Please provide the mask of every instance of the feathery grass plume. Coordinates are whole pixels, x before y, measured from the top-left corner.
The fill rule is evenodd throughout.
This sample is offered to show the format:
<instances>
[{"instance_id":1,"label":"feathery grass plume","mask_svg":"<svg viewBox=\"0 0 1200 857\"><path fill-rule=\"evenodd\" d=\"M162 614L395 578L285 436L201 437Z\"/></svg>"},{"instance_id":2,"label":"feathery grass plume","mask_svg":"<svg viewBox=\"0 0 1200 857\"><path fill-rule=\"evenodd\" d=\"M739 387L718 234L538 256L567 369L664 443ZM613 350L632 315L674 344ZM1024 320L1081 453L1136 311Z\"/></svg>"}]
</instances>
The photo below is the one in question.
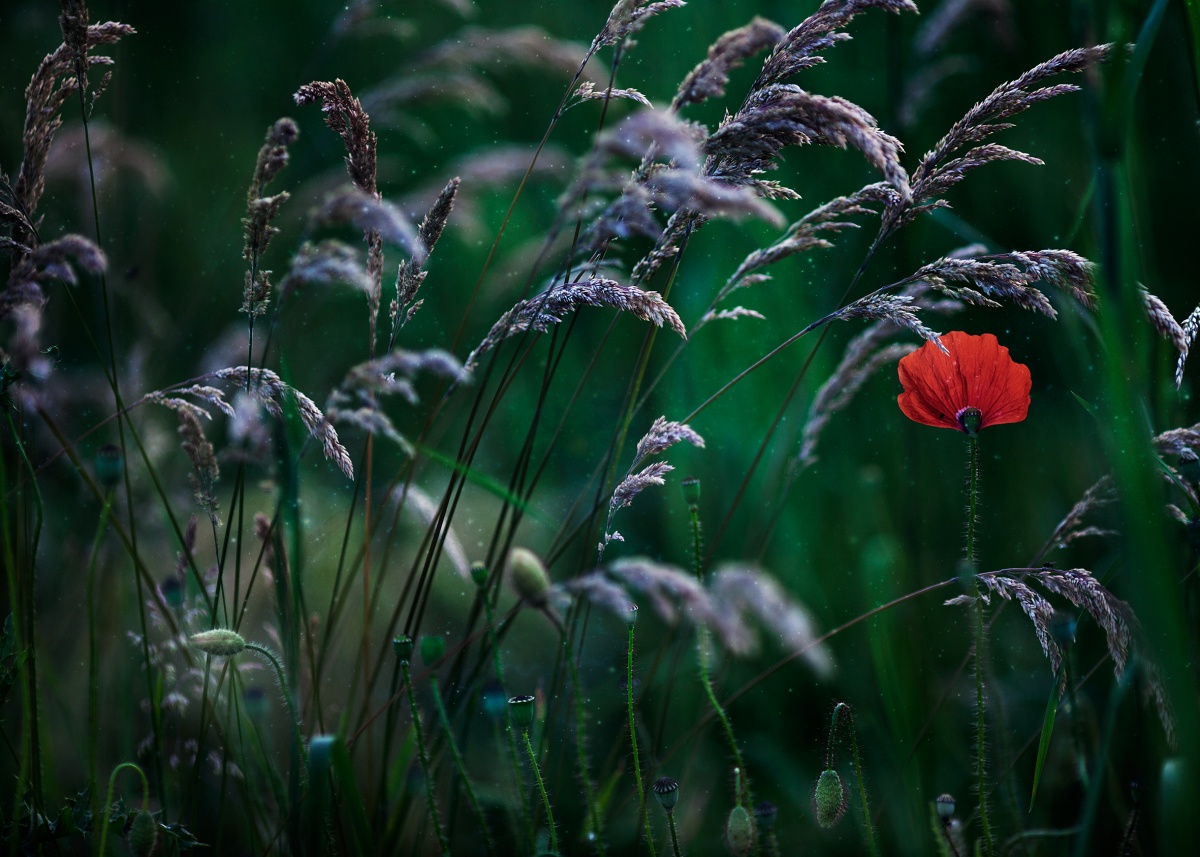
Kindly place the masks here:
<instances>
[{"instance_id":1,"label":"feathery grass plume","mask_svg":"<svg viewBox=\"0 0 1200 857\"><path fill-rule=\"evenodd\" d=\"M418 231L399 207L375 195L369 194L356 187L347 187L343 191L330 195L310 218L314 226L345 224L352 225L369 235L375 235L382 241L401 247L411 254L423 258L427 253L420 240Z\"/></svg>"},{"instance_id":2,"label":"feathery grass plume","mask_svg":"<svg viewBox=\"0 0 1200 857\"><path fill-rule=\"evenodd\" d=\"M406 222L403 217L393 218L391 209L384 206L377 188L377 137L370 129L369 116L343 79L331 82L317 81L302 86L293 96L298 105L321 102L327 126L339 135L347 152L345 161L351 181L362 197L346 201L343 212L354 222L360 217L367 248L366 270L368 277L369 341L374 348L378 315L382 298L383 236L378 230L381 225L395 229L392 239L403 246L405 230L401 224Z\"/></svg>"},{"instance_id":3,"label":"feathery grass plume","mask_svg":"<svg viewBox=\"0 0 1200 857\"><path fill-rule=\"evenodd\" d=\"M403 483L393 490L390 500L410 511L427 527L432 526L438 518L439 504L423 489L412 483ZM445 527L441 555L445 556L460 576L466 580L471 580L471 566L464 546L454 527L449 525Z\"/></svg>"},{"instance_id":4,"label":"feathery grass plume","mask_svg":"<svg viewBox=\"0 0 1200 857\"><path fill-rule=\"evenodd\" d=\"M1115 488L1111 476L1104 476L1087 489L1081 498L1058 524L1047 541L1041 553L1046 554L1055 549L1064 547L1079 538L1094 536L1106 536L1115 535L1116 531L1095 526L1084 526L1084 517L1092 511L1115 502L1116 498Z\"/></svg>"},{"instance_id":5,"label":"feathery grass plume","mask_svg":"<svg viewBox=\"0 0 1200 857\"><path fill-rule=\"evenodd\" d=\"M0 174L0 183L7 187L10 197L0 207L0 217L13 225L12 239L19 245L31 247L36 245L35 215L45 186L45 169L51 146L62 122L59 112L68 98L87 82L79 79L89 66L112 65L114 60L105 56L93 56L87 53L96 47L114 44L124 37L136 33L131 26L115 22L87 26L83 31L77 25L86 22L86 10L81 10L82 20L77 15L63 33L71 44L64 43L43 58L25 90L26 110L22 139L23 155L15 183L9 185L9 178Z\"/></svg>"},{"instance_id":6,"label":"feathery grass plume","mask_svg":"<svg viewBox=\"0 0 1200 857\"><path fill-rule=\"evenodd\" d=\"M455 177L447 183L419 225L415 251L409 259L401 262L398 267L395 286L397 294L390 304L389 315L391 326L390 340L394 343L397 333L418 311L422 302L414 299L427 274L423 267L445 228L462 179Z\"/></svg>"},{"instance_id":7,"label":"feathery grass plume","mask_svg":"<svg viewBox=\"0 0 1200 857\"><path fill-rule=\"evenodd\" d=\"M612 530L612 522L617 511L631 504L636 496L651 485L665 485L664 475L675 468L664 462L657 462L641 470L637 470L648 458L660 454L679 442L687 441L697 448L704 448L704 439L686 424L670 421L661 416L655 420L650 429L639 441L636 447L634 460L623 478L614 489L610 500L604 536L598 547L600 557L606 545L613 540L624 541L620 534Z\"/></svg>"},{"instance_id":8,"label":"feathery grass plume","mask_svg":"<svg viewBox=\"0 0 1200 857\"><path fill-rule=\"evenodd\" d=\"M937 290L960 300L982 306L999 306L991 297L1006 298L1022 308L1056 318L1057 312L1043 293L1030 284L1038 282L1046 282L1063 289L1084 306L1094 308L1093 266L1077 254L1063 250L1044 250L988 255L965 258L944 257L920 268L905 281L924 280ZM973 284L976 288L950 286L949 282L965 282Z\"/></svg>"},{"instance_id":9,"label":"feathery grass plume","mask_svg":"<svg viewBox=\"0 0 1200 857\"><path fill-rule=\"evenodd\" d=\"M415 378L419 372L430 372L449 379L464 379L462 367L452 355L439 349L413 352L396 348L385 356L353 366L342 381L331 393L327 403L326 416L329 422L354 425L368 433L377 433L398 444L407 456L413 454L414 448L379 407L379 397L397 394L412 406L419 402L415 386Z\"/></svg>"},{"instance_id":10,"label":"feathery grass plume","mask_svg":"<svg viewBox=\"0 0 1200 857\"><path fill-rule=\"evenodd\" d=\"M508 109L509 103L503 90L493 85L490 79L500 68L528 68L553 75L577 73L587 53L584 45L553 37L539 26L520 26L503 29L467 27L454 32L451 36L414 56L403 71L364 92L361 99L363 108L380 126L399 129L422 145L435 141L425 124L406 109L422 103L449 103L477 113L502 114Z\"/></svg>"},{"instance_id":11,"label":"feathery grass plume","mask_svg":"<svg viewBox=\"0 0 1200 857\"><path fill-rule=\"evenodd\" d=\"M101 273L107 269L107 260L103 252L90 240L78 234L68 234L45 243L28 246L0 236L0 250L8 250L14 258L4 290L0 294L0 320L10 317L18 307L26 306L39 311L46 300L40 284L57 280L73 286L79 284L72 262L90 273Z\"/></svg>"},{"instance_id":12,"label":"feathery grass plume","mask_svg":"<svg viewBox=\"0 0 1200 857\"><path fill-rule=\"evenodd\" d=\"M1067 50L1034 67L1014 80L1002 84L970 109L923 158L911 177L911 198L894 197L889 203L880 227L880 241L922 212L950 205L940 196L963 179L968 172L987 163L1012 160L1041 165L1040 160L1028 154L995 144L976 146L957 157L950 157L965 147L979 142L997 132L1013 127L1013 123L1004 121L1036 104L1061 94L1077 91L1079 87L1073 84L1037 85L1058 74L1080 72L1094 63L1105 60L1111 51L1110 44L1087 48Z\"/></svg>"},{"instance_id":13,"label":"feathery grass plume","mask_svg":"<svg viewBox=\"0 0 1200 857\"><path fill-rule=\"evenodd\" d=\"M685 6L684 0L658 0L654 2L647 0L617 0L612 9L604 26L594 39L587 55L589 59L600 48L617 44L634 34L644 26L650 18L669 9Z\"/></svg>"},{"instance_id":14,"label":"feathery grass plume","mask_svg":"<svg viewBox=\"0 0 1200 857\"><path fill-rule=\"evenodd\" d=\"M218 503L214 491L216 483L219 478L219 468L212 444L207 440L195 410L190 408L177 408L176 412L180 422L178 432L182 440L181 446L192 465L193 472L189 476L197 505L207 513L214 525L218 523L217 516Z\"/></svg>"},{"instance_id":15,"label":"feathery grass plume","mask_svg":"<svg viewBox=\"0 0 1200 857\"><path fill-rule=\"evenodd\" d=\"M332 461L349 479L353 479L353 467L349 453L340 442L336 430L313 401L300 391L287 385L271 370L242 366L226 368L209 374L213 377L244 384L246 377L250 377L249 392L272 416L282 417L281 403L285 397L292 397L302 422L312 438L320 444L325 458Z\"/></svg>"},{"instance_id":16,"label":"feathery grass plume","mask_svg":"<svg viewBox=\"0 0 1200 857\"><path fill-rule=\"evenodd\" d=\"M1183 342L1186 347L1181 349L1176 367L1175 378L1176 389L1180 388L1182 383L1185 364L1192 345L1195 341L1197 333L1200 328L1200 305L1198 305L1181 324L1183 335Z\"/></svg>"},{"instance_id":17,"label":"feathery grass plume","mask_svg":"<svg viewBox=\"0 0 1200 857\"><path fill-rule=\"evenodd\" d=\"M778 41L766 62L756 84L756 88L777 82L798 72L824 62L819 53L837 43L851 38L848 33L840 32L854 17L870 8L876 8L895 13L905 11L917 13L917 8L911 0L825 0L817 10Z\"/></svg>"},{"instance_id":18,"label":"feathery grass plume","mask_svg":"<svg viewBox=\"0 0 1200 857\"><path fill-rule=\"evenodd\" d=\"M316 243L304 242L291 260L291 269L279 286L281 300L308 284L326 285L340 283L349 285L369 295L372 286L369 274L360 261L358 251L343 242L331 239Z\"/></svg>"},{"instance_id":19,"label":"feathery grass plume","mask_svg":"<svg viewBox=\"0 0 1200 857\"><path fill-rule=\"evenodd\" d=\"M472 372L481 356L510 336L529 330L544 332L579 306L607 306L629 314L660 327L666 325L686 339L686 330L676 311L656 291L644 291L634 286L623 285L609 279L593 278L576 282L555 284L546 291L532 298L520 301L502 315L468 357L464 364L465 371Z\"/></svg>"},{"instance_id":20,"label":"feathery grass plume","mask_svg":"<svg viewBox=\"0 0 1200 857\"><path fill-rule=\"evenodd\" d=\"M714 572L708 586L710 596L719 611L729 613L731 626L744 621L744 616L752 615L788 652L803 656L815 673L822 677L828 677L834 669L833 660L827 648L819 644L819 636L814 619L808 610L785 591L776 580L755 567L726 563Z\"/></svg>"},{"instance_id":21,"label":"feathery grass plume","mask_svg":"<svg viewBox=\"0 0 1200 857\"><path fill-rule=\"evenodd\" d=\"M287 148L298 138L298 129L294 121L288 118L281 118L272 125L258 154L255 169L247 195L247 215L243 218L244 236L243 258L251 265L245 276L242 311L254 318L265 313L271 290L270 277L271 271L260 268L259 262L271 239L279 230L271 224L290 195L285 191L269 196L264 195L265 186L286 166L289 157Z\"/></svg>"},{"instance_id":22,"label":"feathery grass plume","mask_svg":"<svg viewBox=\"0 0 1200 857\"><path fill-rule=\"evenodd\" d=\"M608 87L597 88L593 81L584 81L576 89L572 96L578 104L587 101L594 101L629 100L646 107L652 107L651 103L647 97L636 89Z\"/></svg>"},{"instance_id":23,"label":"feathery grass plume","mask_svg":"<svg viewBox=\"0 0 1200 857\"><path fill-rule=\"evenodd\" d=\"M724 95L730 71L741 66L749 58L760 52L774 47L785 35L784 29L775 22L756 16L750 23L725 33L709 47L706 59L697 64L685 78L672 101L670 109L676 111L689 104L699 104L711 98L718 98Z\"/></svg>"},{"instance_id":24,"label":"feathery grass plume","mask_svg":"<svg viewBox=\"0 0 1200 857\"><path fill-rule=\"evenodd\" d=\"M1138 285L1142 297L1145 314L1152 327L1159 336L1171 342L1179 353L1176 372L1176 388L1180 386L1182 368L1194 339L1196 322L1192 322L1193 331L1190 336L1176 319L1162 300L1148 291L1145 287Z\"/></svg>"}]
</instances>

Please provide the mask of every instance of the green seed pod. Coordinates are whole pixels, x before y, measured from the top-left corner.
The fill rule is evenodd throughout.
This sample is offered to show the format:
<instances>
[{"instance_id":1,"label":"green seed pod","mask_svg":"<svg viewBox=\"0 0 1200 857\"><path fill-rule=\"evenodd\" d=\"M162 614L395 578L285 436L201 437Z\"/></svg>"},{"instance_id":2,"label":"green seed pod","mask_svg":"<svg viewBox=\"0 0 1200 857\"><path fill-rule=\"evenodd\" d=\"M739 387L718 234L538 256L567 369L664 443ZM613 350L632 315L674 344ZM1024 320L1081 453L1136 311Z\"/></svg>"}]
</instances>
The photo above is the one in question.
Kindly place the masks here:
<instances>
[{"instance_id":1,"label":"green seed pod","mask_svg":"<svg viewBox=\"0 0 1200 857\"><path fill-rule=\"evenodd\" d=\"M522 547L515 547L509 553L507 570L509 582L519 597L535 606L541 606L545 601L550 585L549 579L544 565L539 557L531 551Z\"/></svg>"},{"instance_id":2,"label":"green seed pod","mask_svg":"<svg viewBox=\"0 0 1200 857\"><path fill-rule=\"evenodd\" d=\"M982 418L982 413L980 409L973 407L967 407L958 415L957 420L962 430L969 436L976 436L981 426Z\"/></svg>"},{"instance_id":3,"label":"green seed pod","mask_svg":"<svg viewBox=\"0 0 1200 857\"><path fill-rule=\"evenodd\" d=\"M748 811L740 806L736 806L730 813L727 819L725 834L726 845L733 857L743 857L753 850L755 837L754 820Z\"/></svg>"},{"instance_id":4,"label":"green seed pod","mask_svg":"<svg viewBox=\"0 0 1200 857\"><path fill-rule=\"evenodd\" d=\"M436 635L430 635L421 637L419 645L422 660L425 664L429 664L438 660L444 655L446 647L445 640L442 636Z\"/></svg>"},{"instance_id":5,"label":"green seed pod","mask_svg":"<svg viewBox=\"0 0 1200 857\"><path fill-rule=\"evenodd\" d=\"M414 648L414 642L412 638L407 636L398 636L393 639L392 645L394 654L401 663L408 663L411 659Z\"/></svg>"},{"instance_id":6,"label":"green seed pod","mask_svg":"<svg viewBox=\"0 0 1200 857\"><path fill-rule=\"evenodd\" d=\"M678 799L678 792L679 784L675 779L668 777L663 777L653 783L651 789L662 808L670 815Z\"/></svg>"},{"instance_id":7,"label":"green seed pod","mask_svg":"<svg viewBox=\"0 0 1200 857\"><path fill-rule=\"evenodd\" d=\"M104 489L110 490L116 487L121 481L124 470L124 458L119 447L113 444L105 444L96 451L94 458L94 468L96 479Z\"/></svg>"},{"instance_id":8,"label":"green seed pod","mask_svg":"<svg viewBox=\"0 0 1200 857\"><path fill-rule=\"evenodd\" d=\"M536 700L534 696L528 695L523 695L510 698L508 704L515 725L522 730L528 730L532 725L536 716Z\"/></svg>"},{"instance_id":9,"label":"green seed pod","mask_svg":"<svg viewBox=\"0 0 1200 857\"><path fill-rule=\"evenodd\" d=\"M242 636L230 629L213 629L192 635L190 639L190 644L208 655L223 657L231 657L237 655L246 648L246 642Z\"/></svg>"},{"instance_id":10,"label":"green seed pod","mask_svg":"<svg viewBox=\"0 0 1200 857\"><path fill-rule=\"evenodd\" d=\"M763 833L767 833L771 831L777 817L778 809L774 804L768 801L762 801L755 809L755 816L759 830Z\"/></svg>"},{"instance_id":11,"label":"green seed pod","mask_svg":"<svg viewBox=\"0 0 1200 857\"><path fill-rule=\"evenodd\" d=\"M131 852L136 857L149 857L154 853L158 838L158 824L151 813L143 810L136 813L127 837L127 841Z\"/></svg>"},{"instance_id":12,"label":"green seed pod","mask_svg":"<svg viewBox=\"0 0 1200 857\"><path fill-rule=\"evenodd\" d=\"M488 571L487 566L480 562L476 562L471 565L470 574L473 581L477 586L481 587L486 584L488 577Z\"/></svg>"},{"instance_id":13,"label":"green seed pod","mask_svg":"<svg viewBox=\"0 0 1200 857\"><path fill-rule=\"evenodd\" d=\"M701 483L699 478L695 477L685 477L681 483L681 487L684 498L689 507L698 507L701 495Z\"/></svg>"},{"instance_id":14,"label":"green seed pod","mask_svg":"<svg viewBox=\"0 0 1200 857\"><path fill-rule=\"evenodd\" d=\"M956 802L954 797L947 793L937 796L935 804L937 813L940 819L946 824L953 815L956 807Z\"/></svg>"},{"instance_id":15,"label":"green seed pod","mask_svg":"<svg viewBox=\"0 0 1200 857\"><path fill-rule=\"evenodd\" d=\"M847 808L847 800L841 776L831 768L822 772L815 786L813 796L813 807L817 822L822 828L831 828L839 822Z\"/></svg>"}]
</instances>

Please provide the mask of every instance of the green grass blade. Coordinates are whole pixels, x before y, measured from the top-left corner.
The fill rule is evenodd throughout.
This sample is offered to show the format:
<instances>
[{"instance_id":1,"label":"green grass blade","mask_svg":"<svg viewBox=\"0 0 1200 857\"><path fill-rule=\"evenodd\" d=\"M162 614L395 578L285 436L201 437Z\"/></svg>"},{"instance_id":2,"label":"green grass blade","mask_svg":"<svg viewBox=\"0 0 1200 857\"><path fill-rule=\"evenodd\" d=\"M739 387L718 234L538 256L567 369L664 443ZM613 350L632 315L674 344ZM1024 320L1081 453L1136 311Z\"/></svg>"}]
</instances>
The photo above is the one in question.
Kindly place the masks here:
<instances>
[{"instance_id":1,"label":"green grass blade","mask_svg":"<svg viewBox=\"0 0 1200 857\"><path fill-rule=\"evenodd\" d=\"M1056 675L1056 679L1050 692L1043 720L1033 780L1029 809L1032 811L1044 765L1047 756L1057 712L1059 695L1058 690L1062 676L1061 669Z\"/></svg>"}]
</instances>

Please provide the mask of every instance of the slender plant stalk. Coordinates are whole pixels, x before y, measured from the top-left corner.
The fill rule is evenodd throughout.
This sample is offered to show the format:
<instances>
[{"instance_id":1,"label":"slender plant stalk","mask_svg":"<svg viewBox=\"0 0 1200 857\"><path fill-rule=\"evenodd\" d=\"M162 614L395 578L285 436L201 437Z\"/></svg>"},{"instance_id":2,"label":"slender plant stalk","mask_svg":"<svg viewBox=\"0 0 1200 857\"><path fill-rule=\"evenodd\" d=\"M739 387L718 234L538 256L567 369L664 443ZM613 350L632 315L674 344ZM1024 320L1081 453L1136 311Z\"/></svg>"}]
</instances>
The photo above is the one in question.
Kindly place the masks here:
<instances>
[{"instance_id":1,"label":"slender plant stalk","mask_svg":"<svg viewBox=\"0 0 1200 857\"><path fill-rule=\"evenodd\" d=\"M485 850L490 855L496 854L495 846L483 811L478 799L463 757L454 736L453 731L440 691L437 675L430 675L431 689L441 725L455 765L484 838Z\"/></svg>"},{"instance_id":2,"label":"slender plant stalk","mask_svg":"<svg viewBox=\"0 0 1200 857\"><path fill-rule=\"evenodd\" d=\"M112 804L116 777L119 772L124 769L133 769L138 775L142 784L142 798L141 811L147 811L149 802L149 786L146 776L139 766L129 761L118 765L113 769L109 779L105 803L102 808L101 827L101 835L98 854L103 855L107 854L106 845L110 824L109 815Z\"/></svg>"},{"instance_id":3,"label":"slender plant stalk","mask_svg":"<svg viewBox=\"0 0 1200 857\"><path fill-rule=\"evenodd\" d=\"M537 784L547 818L547 822L549 830L549 851L554 854L558 854L557 833L552 809L536 757L530 740L528 728L521 730L524 743Z\"/></svg>"},{"instance_id":4,"label":"slender plant stalk","mask_svg":"<svg viewBox=\"0 0 1200 857\"><path fill-rule=\"evenodd\" d=\"M639 823L643 824L651 857L656 854L653 836L646 808L646 798L639 756L634 703L633 684L634 622L631 618L628 624L627 663L626 683L628 720L635 776L639 798Z\"/></svg>"},{"instance_id":5,"label":"slender plant stalk","mask_svg":"<svg viewBox=\"0 0 1200 857\"><path fill-rule=\"evenodd\" d=\"M97 796L97 756L99 736L99 705L98 650L95 610L95 572L100 547L110 511L114 492L111 488L106 495L104 505L101 511L88 563L86 586L86 606L88 631L88 788L94 802ZM96 808L93 804L93 814Z\"/></svg>"},{"instance_id":6,"label":"slender plant stalk","mask_svg":"<svg viewBox=\"0 0 1200 857\"><path fill-rule=\"evenodd\" d=\"M678 842L676 824L674 818L673 812L667 813L669 829L671 837L673 857L681 857L681 851Z\"/></svg>"},{"instance_id":7,"label":"slender plant stalk","mask_svg":"<svg viewBox=\"0 0 1200 857\"><path fill-rule=\"evenodd\" d=\"M307 755L303 738L303 726L293 699L285 671L276 654L268 648L254 642L245 642L245 648L263 656L274 668L281 692L293 723L294 735L302 769L306 767Z\"/></svg>"},{"instance_id":8,"label":"slender plant stalk","mask_svg":"<svg viewBox=\"0 0 1200 857\"><path fill-rule=\"evenodd\" d=\"M843 712L849 720L847 728L849 732L853 761L855 769L867 841L868 851L874 857L878 857L879 852L875 839L874 831L865 784L860 754L857 742L856 727L852 711L849 705L844 702L839 702L834 708L830 739L832 743L833 734L838 722L839 713Z\"/></svg>"},{"instance_id":9,"label":"slender plant stalk","mask_svg":"<svg viewBox=\"0 0 1200 857\"><path fill-rule=\"evenodd\" d=\"M586 720L581 680L570 642L570 632L562 635L564 654L571 682L576 721L576 748L579 773L584 789L584 795L591 834L600 857L606 857L606 848L587 757L586 736Z\"/></svg>"},{"instance_id":10,"label":"slender plant stalk","mask_svg":"<svg viewBox=\"0 0 1200 857\"><path fill-rule=\"evenodd\" d=\"M732 729L731 721L716 695L712 683L708 665L708 653L711 647L711 639L707 628L702 626L697 630L698 670L703 688L713 710L720 722L737 769L745 778L746 766ZM739 806L743 805L742 791L747 793L746 802L750 802L748 783L737 790L736 800Z\"/></svg>"},{"instance_id":11,"label":"slender plant stalk","mask_svg":"<svg viewBox=\"0 0 1200 857\"><path fill-rule=\"evenodd\" d=\"M986 725L984 687L985 634L982 598L978 583L973 576L977 561L976 550L976 520L978 512L978 482L979 464L978 437L971 433L968 437L969 450L968 475L968 514L966 532L966 562L972 576L972 585L975 595L972 627L975 657L976 723L976 786L983 847L983 853L990 856L994 853L986 784Z\"/></svg>"},{"instance_id":12,"label":"slender plant stalk","mask_svg":"<svg viewBox=\"0 0 1200 857\"><path fill-rule=\"evenodd\" d=\"M402 665L404 683L408 694L414 729L418 747L418 753L426 789L426 794L429 811L442 854L446 857L450 855L449 843L442 825L437 808L432 767L429 758L423 729L412 683L410 666L406 660Z\"/></svg>"}]
</instances>

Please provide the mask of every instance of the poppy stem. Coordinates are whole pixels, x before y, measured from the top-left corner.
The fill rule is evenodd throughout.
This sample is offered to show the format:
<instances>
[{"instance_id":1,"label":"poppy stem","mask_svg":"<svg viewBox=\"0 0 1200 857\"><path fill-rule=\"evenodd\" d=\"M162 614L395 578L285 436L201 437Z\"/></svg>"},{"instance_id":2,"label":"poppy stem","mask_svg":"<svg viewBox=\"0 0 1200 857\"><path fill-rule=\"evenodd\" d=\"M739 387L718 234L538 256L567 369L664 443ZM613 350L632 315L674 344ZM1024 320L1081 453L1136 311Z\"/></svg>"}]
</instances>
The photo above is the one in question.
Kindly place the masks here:
<instances>
[{"instance_id":1,"label":"poppy stem","mask_svg":"<svg viewBox=\"0 0 1200 857\"><path fill-rule=\"evenodd\" d=\"M983 853L989 857L993 854L993 844L987 799L985 754L986 748L985 732L986 726L984 688L985 631L981 593L975 573L977 560L976 551L976 520L978 512L979 457L978 438L975 434L969 434L968 511L965 560L975 597L972 626L974 650L976 697L976 788L982 837Z\"/></svg>"}]
</instances>

